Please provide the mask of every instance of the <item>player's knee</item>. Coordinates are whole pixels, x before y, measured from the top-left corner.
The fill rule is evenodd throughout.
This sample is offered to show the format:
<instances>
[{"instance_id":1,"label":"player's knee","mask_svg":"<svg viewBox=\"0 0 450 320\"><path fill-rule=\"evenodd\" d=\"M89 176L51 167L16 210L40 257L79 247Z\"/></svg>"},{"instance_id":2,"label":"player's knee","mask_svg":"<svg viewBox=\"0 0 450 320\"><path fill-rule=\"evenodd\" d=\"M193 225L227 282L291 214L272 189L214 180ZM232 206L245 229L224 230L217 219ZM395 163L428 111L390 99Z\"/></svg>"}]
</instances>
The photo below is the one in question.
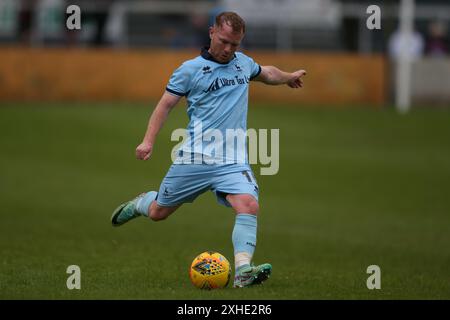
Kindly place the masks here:
<instances>
[{"instance_id":1,"label":"player's knee","mask_svg":"<svg viewBox=\"0 0 450 320\"><path fill-rule=\"evenodd\" d=\"M258 214L259 210L259 205L257 201L253 200L250 204L250 213L255 214L255 215Z\"/></svg>"},{"instance_id":2,"label":"player's knee","mask_svg":"<svg viewBox=\"0 0 450 320\"><path fill-rule=\"evenodd\" d=\"M259 211L259 206L258 202L254 199L247 200L244 206L246 207L244 209L246 213L257 215Z\"/></svg>"}]
</instances>

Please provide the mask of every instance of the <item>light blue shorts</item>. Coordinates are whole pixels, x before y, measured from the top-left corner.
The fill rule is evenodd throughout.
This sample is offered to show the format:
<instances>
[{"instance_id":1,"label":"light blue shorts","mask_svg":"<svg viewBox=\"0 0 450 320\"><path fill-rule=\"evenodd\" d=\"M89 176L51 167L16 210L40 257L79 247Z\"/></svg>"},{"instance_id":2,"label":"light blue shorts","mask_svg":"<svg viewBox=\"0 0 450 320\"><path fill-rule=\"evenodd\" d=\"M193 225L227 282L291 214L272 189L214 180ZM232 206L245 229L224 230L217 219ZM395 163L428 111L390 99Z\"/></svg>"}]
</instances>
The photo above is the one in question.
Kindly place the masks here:
<instances>
[{"instance_id":1,"label":"light blue shorts","mask_svg":"<svg viewBox=\"0 0 450 320\"><path fill-rule=\"evenodd\" d=\"M231 205L226 199L226 194L250 194L258 201L258 186L255 178L250 166L246 164L224 164L218 165L196 164L172 164L168 172L161 183L157 199L158 206L175 206L180 204L193 202L199 195L209 190L215 193L218 202L223 205L230 207Z\"/></svg>"}]
</instances>

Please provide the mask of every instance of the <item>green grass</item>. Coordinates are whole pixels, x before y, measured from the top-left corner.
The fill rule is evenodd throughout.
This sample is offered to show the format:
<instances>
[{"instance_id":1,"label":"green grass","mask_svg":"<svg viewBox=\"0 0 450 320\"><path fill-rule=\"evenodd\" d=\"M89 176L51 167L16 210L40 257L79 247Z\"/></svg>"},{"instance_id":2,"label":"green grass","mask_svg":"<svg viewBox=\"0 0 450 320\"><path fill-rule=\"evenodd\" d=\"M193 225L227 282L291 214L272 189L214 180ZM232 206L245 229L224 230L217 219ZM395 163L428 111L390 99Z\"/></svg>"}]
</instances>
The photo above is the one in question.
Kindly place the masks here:
<instances>
[{"instance_id":1,"label":"green grass","mask_svg":"<svg viewBox=\"0 0 450 320\"><path fill-rule=\"evenodd\" d=\"M157 189L170 164L171 131L187 124L183 106L174 110L160 135L151 160L143 163L135 159L134 150L144 133L151 107L134 104L35 104L3 103L0 113L0 299L450 299L450 112L443 110L416 110L402 117L391 110L295 108L291 106L253 106L249 113L249 128L280 128L280 172L274 176L260 176L258 166L253 166L260 186L260 215L255 263L270 262L274 266L273 277L262 286L239 290L230 288L208 292L195 289L188 280L188 268L195 255L206 250L217 250L233 261L231 238L234 216L230 209L219 206L211 193L206 193L193 203L184 206L166 221L156 223L141 218L119 228L111 228L109 218L112 210L120 203L145 190ZM381 267L381 290L367 290L367 267L373 263ZM81 290L68 290L66 268L73 264L81 266Z\"/></svg>"}]
</instances>

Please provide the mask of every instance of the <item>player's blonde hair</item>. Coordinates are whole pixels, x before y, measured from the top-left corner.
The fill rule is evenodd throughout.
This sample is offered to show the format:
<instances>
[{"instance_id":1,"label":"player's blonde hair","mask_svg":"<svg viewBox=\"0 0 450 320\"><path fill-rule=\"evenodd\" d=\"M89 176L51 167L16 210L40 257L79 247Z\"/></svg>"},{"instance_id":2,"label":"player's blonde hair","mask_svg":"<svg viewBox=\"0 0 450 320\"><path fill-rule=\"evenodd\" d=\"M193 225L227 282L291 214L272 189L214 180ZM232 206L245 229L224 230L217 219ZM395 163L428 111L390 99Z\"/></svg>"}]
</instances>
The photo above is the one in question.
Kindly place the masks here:
<instances>
[{"instance_id":1,"label":"player's blonde hair","mask_svg":"<svg viewBox=\"0 0 450 320\"><path fill-rule=\"evenodd\" d=\"M243 19L237 14L234 12L222 12L216 17L215 22L215 26L221 28L225 22L229 27L231 27L234 33L245 33L245 23Z\"/></svg>"}]
</instances>

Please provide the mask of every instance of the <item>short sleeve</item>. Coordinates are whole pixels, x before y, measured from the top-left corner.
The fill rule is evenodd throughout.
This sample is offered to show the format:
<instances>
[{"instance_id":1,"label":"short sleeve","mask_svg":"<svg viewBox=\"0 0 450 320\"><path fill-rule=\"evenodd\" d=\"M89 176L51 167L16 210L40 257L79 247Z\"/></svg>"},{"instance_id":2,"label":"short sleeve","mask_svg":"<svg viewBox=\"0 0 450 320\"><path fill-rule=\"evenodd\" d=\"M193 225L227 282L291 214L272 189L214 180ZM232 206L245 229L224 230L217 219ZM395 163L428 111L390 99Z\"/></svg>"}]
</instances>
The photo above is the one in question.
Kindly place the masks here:
<instances>
[{"instance_id":1,"label":"short sleeve","mask_svg":"<svg viewBox=\"0 0 450 320\"><path fill-rule=\"evenodd\" d=\"M261 72L261 66L257 63L251 58L249 56L250 65L250 69L251 71L250 76L250 80L252 80L258 76Z\"/></svg>"},{"instance_id":2,"label":"short sleeve","mask_svg":"<svg viewBox=\"0 0 450 320\"><path fill-rule=\"evenodd\" d=\"M174 95L182 97L188 95L190 90L190 82L191 74L188 67L184 63L178 68L176 69L170 78L167 86L166 91Z\"/></svg>"}]
</instances>

